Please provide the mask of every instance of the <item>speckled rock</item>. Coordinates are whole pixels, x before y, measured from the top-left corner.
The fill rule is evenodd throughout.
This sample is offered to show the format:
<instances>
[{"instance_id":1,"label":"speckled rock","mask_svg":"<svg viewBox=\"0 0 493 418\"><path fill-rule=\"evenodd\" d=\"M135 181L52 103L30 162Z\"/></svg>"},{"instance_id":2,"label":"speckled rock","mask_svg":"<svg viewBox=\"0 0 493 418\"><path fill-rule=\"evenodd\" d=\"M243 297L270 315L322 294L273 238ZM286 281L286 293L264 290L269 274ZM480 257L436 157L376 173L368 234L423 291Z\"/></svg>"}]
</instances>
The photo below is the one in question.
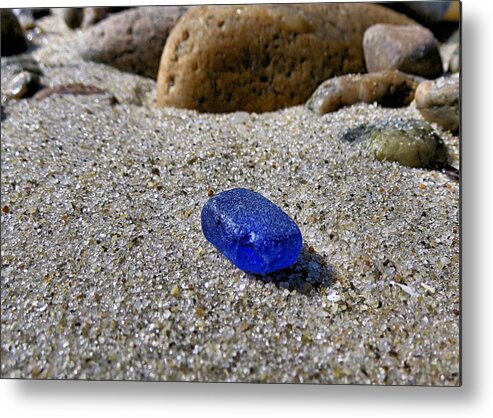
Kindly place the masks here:
<instances>
[{"instance_id":1,"label":"speckled rock","mask_svg":"<svg viewBox=\"0 0 493 418\"><path fill-rule=\"evenodd\" d=\"M254 5L240 6L204 6L191 9L183 17L172 32L164 49L159 70L157 92L157 105L193 109L205 112L228 112L242 110L254 112L262 112L303 103L307 100L321 82L336 75L364 72L365 68L361 43L365 29L375 23L382 22L401 24L412 24L411 20L382 6L370 4L333 4Z\"/></svg>"},{"instance_id":2,"label":"speckled rock","mask_svg":"<svg viewBox=\"0 0 493 418\"><path fill-rule=\"evenodd\" d=\"M434 133L432 128L425 122L413 119L404 119L398 118L371 127L369 131L370 140L369 145L370 149L378 160L395 161L402 165L410 167L421 168L430 167L434 164L441 164L445 163L446 156L445 149L439 137Z\"/></svg>"},{"instance_id":3,"label":"speckled rock","mask_svg":"<svg viewBox=\"0 0 493 418\"><path fill-rule=\"evenodd\" d=\"M328 80L321 84L306 104L309 109L319 114L323 114L337 110L342 107L352 105L359 102L370 103L376 102L381 105L387 107L398 107L408 105L414 99L414 91L419 83L413 78L396 70L392 70L366 74L352 74L336 77Z\"/></svg>"},{"instance_id":4,"label":"speckled rock","mask_svg":"<svg viewBox=\"0 0 493 418\"><path fill-rule=\"evenodd\" d=\"M1 55L6 56L19 54L25 51L28 45L22 29L17 18L12 11L6 9L0 10L1 20Z\"/></svg>"},{"instance_id":5,"label":"speckled rock","mask_svg":"<svg viewBox=\"0 0 493 418\"><path fill-rule=\"evenodd\" d=\"M164 45L171 30L186 9L185 7L168 6L144 7L128 10L111 16L86 31L79 47L79 52L83 59L108 64L121 70L146 76L156 79L159 66L159 62Z\"/></svg>"},{"instance_id":6,"label":"speckled rock","mask_svg":"<svg viewBox=\"0 0 493 418\"><path fill-rule=\"evenodd\" d=\"M436 78L442 74L442 64L438 44L430 30L418 25L407 25L377 24L367 29L364 35L363 41L364 55L368 72L396 69L407 73L414 74L428 78Z\"/></svg>"},{"instance_id":7,"label":"speckled rock","mask_svg":"<svg viewBox=\"0 0 493 418\"><path fill-rule=\"evenodd\" d=\"M415 99L416 107L427 121L436 123L445 129L455 132L459 129L460 81L458 73L448 77L442 77L436 80L432 81L427 80L420 83L416 91Z\"/></svg>"}]
</instances>

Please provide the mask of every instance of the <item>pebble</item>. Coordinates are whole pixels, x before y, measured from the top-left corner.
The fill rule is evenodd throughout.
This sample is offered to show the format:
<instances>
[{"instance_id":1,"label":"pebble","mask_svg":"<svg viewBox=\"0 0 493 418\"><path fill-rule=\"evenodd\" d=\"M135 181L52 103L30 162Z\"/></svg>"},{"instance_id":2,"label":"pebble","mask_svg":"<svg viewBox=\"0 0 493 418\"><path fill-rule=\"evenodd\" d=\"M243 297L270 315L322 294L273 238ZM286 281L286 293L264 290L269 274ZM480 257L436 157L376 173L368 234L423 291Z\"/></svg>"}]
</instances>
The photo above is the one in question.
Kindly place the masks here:
<instances>
[{"instance_id":1,"label":"pebble","mask_svg":"<svg viewBox=\"0 0 493 418\"><path fill-rule=\"evenodd\" d=\"M370 127L370 138L369 147L378 160L394 161L405 166L417 168L425 168L430 167L434 164L444 164L446 157L446 151L440 138L434 133L432 128L425 122L414 119L405 119L400 118L389 120L382 124Z\"/></svg>"},{"instance_id":2,"label":"pebble","mask_svg":"<svg viewBox=\"0 0 493 418\"><path fill-rule=\"evenodd\" d=\"M459 74L457 73L452 76L442 77L436 80L432 81L427 80L420 83L416 91L415 98L416 107L420 112L424 119L432 123L436 123L443 128L455 133L459 130L460 111L459 113L460 97L460 83Z\"/></svg>"},{"instance_id":3,"label":"pebble","mask_svg":"<svg viewBox=\"0 0 493 418\"><path fill-rule=\"evenodd\" d=\"M289 216L273 203L258 193L245 189L239 188L222 192L209 199L203 208L201 215L202 230L206 239L210 242L237 267L248 272L258 274L267 274L290 266L296 262L302 247L302 238L301 233L295 222Z\"/></svg>"},{"instance_id":4,"label":"pebble","mask_svg":"<svg viewBox=\"0 0 493 418\"><path fill-rule=\"evenodd\" d=\"M442 64L438 44L431 31L419 25L408 25L376 24L366 30L363 40L364 55L368 72L372 72L395 69L427 78L436 78L442 74Z\"/></svg>"},{"instance_id":5,"label":"pebble","mask_svg":"<svg viewBox=\"0 0 493 418\"><path fill-rule=\"evenodd\" d=\"M319 114L323 114L335 111L345 106L349 106L359 102L370 103L375 102L385 107L399 107L407 105L414 99L414 92L418 84L416 80L408 75L395 70L364 74L350 74L329 79L320 85L306 104L309 109Z\"/></svg>"},{"instance_id":6,"label":"pebble","mask_svg":"<svg viewBox=\"0 0 493 418\"><path fill-rule=\"evenodd\" d=\"M39 90L41 86L40 79L39 75L32 72L27 71L23 71L18 74L14 76L6 88L6 96L11 99L20 99L31 96Z\"/></svg>"},{"instance_id":7,"label":"pebble","mask_svg":"<svg viewBox=\"0 0 493 418\"><path fill-rule=\"evenodd\" d=\"M140 7L128 10L112 15L85 31L79 49L79 53L84 60L102 63L110 65L121 70L150 77L156 79L158 70L160 58L166 41L170 32L187 7L175 6Z\"/></svg>"},{"instance_id":8,"label":"pebble","mask_svg":"<svg viewBox=\"0 0 493 418\"><path fill-rule=\"evenodd\" d=\"M320 83L334 76L365 71L362 40L365 29L378 22L401 24L415 23L408 18L382 6L371 4L289 4L279 5L205 6L192 8L180 19L165 45L159 69L157 91L157 105L199 110L203 112L232 112L242 110L250 112L263 112L305 103Z\"/></svg>"},{"instance_id":9,"label":"pebble","mask_svg":"<svg viewBox=\"0 0 493 418\"><path fill-rule=\"evenodd\" d=\"M11 10L7 9L3 9L0 11L1 19L1 55L4 56L16 55L25 51L28 46L24 33L17 18Z\"/></svg>"}]
</instances>

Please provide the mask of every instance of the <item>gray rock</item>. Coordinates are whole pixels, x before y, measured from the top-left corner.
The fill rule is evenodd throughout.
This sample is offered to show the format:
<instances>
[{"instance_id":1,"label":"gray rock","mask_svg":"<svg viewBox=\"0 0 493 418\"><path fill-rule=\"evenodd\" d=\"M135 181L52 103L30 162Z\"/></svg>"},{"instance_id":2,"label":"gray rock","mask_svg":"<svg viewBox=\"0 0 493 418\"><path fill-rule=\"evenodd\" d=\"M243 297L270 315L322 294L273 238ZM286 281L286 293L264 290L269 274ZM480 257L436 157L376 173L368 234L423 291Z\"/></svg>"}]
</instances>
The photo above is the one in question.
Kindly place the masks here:
<instances>
[{"instance_id":1,"label":"gray rock","mask_svg":"<svg viewBox=\"0 0 493 418\"><path fill-rule=\"evenodd\" d=\"M364 55L368 72L372 72L395 69L428 78L436 78L442 74L442 64L438 44L431 31L419 25L406 25L376 24L367 29L364 35L363 41Z\"/></svg>"},{"instance_id":2,"label":"gray rock","mask_svg":"<svg viewBox=\"0 0 493 418\"><path fill-rule=\"evenodd\" d=\"M23 52L27 49L28 45L22 29L18 20L12 11L6 9L0 10L1 18L1 55L6 56L19 54Z\"/></svg>"},{"instance_id":3,"label":"gray rock","mask_svg":"<svg viewBox=\"0 0 493 418\"><path fill-rule=\"evenodd\" d=\"M363 125L356 128L352 129L345 133L342 139L349 142L360 141L367 141L371 152L378 160L382 160L396 162L404 166L419 168L431 168L436 167L442 168L446 162L446 151L442 141L434 132L431 126L426 122L415 119L410 119L399 118L395 119L384 120L371 125Z\"/></svg>"},{"instance_id":4,"label":"gray rock","mask_svg":"<svg viewBox=\"0 0 493 418\"><path fill-rule=\"evenodd\" d=\"M459 109L460 101L459 97L460 89L460 82L458 73L452 76L442 77L433 81L428 80L421 83L416 90L415 99L416 107L427 121L435 123L444 128L453 132L457 132L459 128Z\"/></svg>"},{"instance_id":5,"label":"gray rock","mask_svg":"<svg viewBox=\"0 0 493 418\"><path fill-rule=\"evenodd\" d=\"M121 70L146 76L156 79L161 55L166 41L171 30L182 15L186 11L186 7L169 6L136 8L112 15L86 31L79 47L79 54L86 60L108 64Z\"/></svg>"},{"instance_id":6,"label":"gray rock","mask_svg":"<svg viewBox=\"0 0 493 418\"><path fill-rule=\"evenodd\" d=\"M437 135L434 134L432 129L422 122L415 120L406 120L404 124L400 124L400 120L396 120L394 125L386 126L373 131L370 145L370 149L375 153L375 157L380 160L393 161L405 166L419 168L429 167L433 163L443 159L443 147Z\"/></svg>"}]
</instances>

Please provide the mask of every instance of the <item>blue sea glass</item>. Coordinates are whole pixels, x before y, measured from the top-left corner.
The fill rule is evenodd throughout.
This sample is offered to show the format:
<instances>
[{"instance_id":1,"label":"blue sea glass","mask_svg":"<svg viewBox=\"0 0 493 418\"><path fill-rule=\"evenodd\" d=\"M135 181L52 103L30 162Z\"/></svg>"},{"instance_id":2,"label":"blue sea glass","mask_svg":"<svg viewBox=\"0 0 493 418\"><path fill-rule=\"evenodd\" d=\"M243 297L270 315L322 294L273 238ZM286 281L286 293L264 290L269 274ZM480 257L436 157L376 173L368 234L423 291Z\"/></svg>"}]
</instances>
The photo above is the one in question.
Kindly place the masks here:
<instances>
[{"instance_id":1,"label":"blue sea glass","mask_svg":"<svg viewBox=\"0 0 493 418\"><path fill-rule=\"evenodd\" d=\"M211 243L237 267L248 272L258 274L267 274L290 266L296 262L302 247L302 235L294 221L283 211L269 200L258 193L246 189L238 188L220 193L209 199L202 209L201 218L202 229L205 237Z\"/></svg>"}]
</instances>

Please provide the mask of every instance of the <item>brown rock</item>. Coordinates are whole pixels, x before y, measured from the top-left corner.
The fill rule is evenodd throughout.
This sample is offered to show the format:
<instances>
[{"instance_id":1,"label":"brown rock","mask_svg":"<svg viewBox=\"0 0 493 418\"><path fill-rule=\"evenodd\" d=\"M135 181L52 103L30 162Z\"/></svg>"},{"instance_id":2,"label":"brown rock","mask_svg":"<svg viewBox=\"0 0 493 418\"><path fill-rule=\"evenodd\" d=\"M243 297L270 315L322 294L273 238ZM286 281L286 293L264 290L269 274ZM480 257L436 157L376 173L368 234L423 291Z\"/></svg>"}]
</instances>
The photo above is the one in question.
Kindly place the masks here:
<instances>
[{"instance_id":1,"label":"brown rock","mask_svg":"<svg viewBox=\"0 0 493 418\"><path fill-rule=\"evenodd\" d=\"M208 112L226 112L242 110L257 112L269 111L305 102L321 82L335 75L365 71L362 47L362 38L366 28L377 22L409 24L413 21L384 7L370 4L330 4L255 5L239 6L204 6L191 9L180 20L170 35L163 52L158 76L157 95L157 106L172 106Z\"/></svg>"},{"instance_id":2,"label":"brown rock","mask_svg":"<svg viewBox=\"0 0 493 418\"><path fill-rule=\"evenodd\" d=\"M372 72L395 69L428 78L436 78L442 74L442 64L438 44L431 31L419 25L405 25L377 24L367 29L364 35L363 45L367 71Z\"/></svg>"},{"instance_id":3,"label":"brown rock","mask_svg":"<svg viewBox=\"0 0 493 418\"><path fill-rule=\"evenodd\" d=\"M169 33L186 9L185 7L169 6L135 8L112 15L89 29L84 34L82 42L79 48L79 52L83 59L108 64L121 70L146 76L156 79L161 54Z\"/></svg>"},{"instance_id":4,"label":"brown rock","mask_svg":"<svg viewBox=\"0 0 493 418\"><path fill-rule=\"evenodd\" d=\"M323 114L335 111L345 106L349 106L359 102L370 103L376 102L385 107L398 107L407 105L414 99L414 92L418 84L415 79L407 75L396 70L365 74L353 74L345 75L333 78L326 81L319 86L307 103L307 107L311 110L319 114Z\"/></svg>"},{"instance_id":5,"label":"brown rock","mask_svg":"<svg viewBox=\"0 0 493 418\"><path fill-rule=\"evenodd\" d=\"M459 111L460 101L459 97L460 89L460 82L458 74L448 77L442 77L433 81L426 80L419 84L415 94L415 101L416 107L420 112L426 121L436 123L443 128L457 133L459 126Z\"/></svg>"},{"instance_id":6,"label":"brown rock","mask_svg":"<svg viewBox=\"0 0 493 418\"><path fill-rule=\"evenodd\" d=\"M23 52L27 49L27 42L22 29L17 18L13 13L13 12L7 9L0 10L1 20L1 56L7 56L19 54Z\"/></svg>"}]
</instances>

